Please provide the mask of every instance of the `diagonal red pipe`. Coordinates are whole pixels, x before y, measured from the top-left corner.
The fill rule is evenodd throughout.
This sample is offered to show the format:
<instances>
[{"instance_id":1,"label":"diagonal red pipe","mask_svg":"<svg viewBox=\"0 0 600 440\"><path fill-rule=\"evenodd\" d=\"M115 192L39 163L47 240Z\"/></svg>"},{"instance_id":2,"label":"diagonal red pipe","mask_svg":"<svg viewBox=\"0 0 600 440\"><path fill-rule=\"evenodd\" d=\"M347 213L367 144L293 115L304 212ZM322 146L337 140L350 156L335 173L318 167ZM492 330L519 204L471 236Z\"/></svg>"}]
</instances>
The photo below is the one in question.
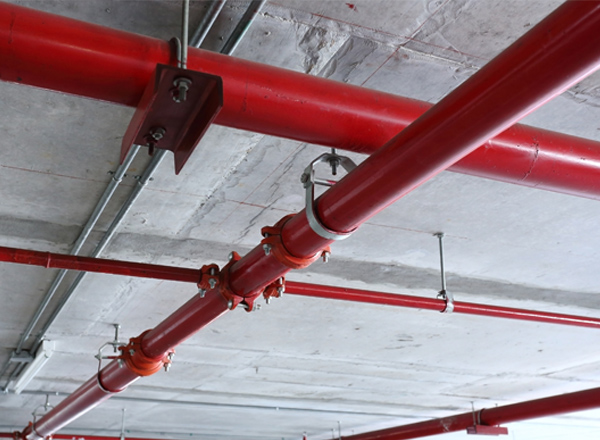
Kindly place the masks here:
<instances>
[{"instance_id":1,"label":"diagonal red pipe","mask_svg":"<svg viewBox=\"0 0 600 440\"><path fill-rule=\"evenodd\" d=\"M13 263L82 271L175 281L197 283L200 277L200 271L196 269L96 258L78 256L4 247L0 247L0 261ZM357 289L288 281L285 283L286 293L294 295L341 300L409 308L432 310L442 312L446 307L446 301L439 299ZM468 314L520 320L600 329L600 319L581 316L536 311L524 309L503 307L459 301L454 301L454 313Z\"/></svg>"},{"instance_id":2,"label":"diagonal red pipe","mask_svg":"<svg viewBox=\"0 0 600 440\"><path fill-rule=\"evenodd\" d=\"M431 107L429 103L413 100L196 49L190 49L187 67L223 77L224 107L216 119L217 124L370 154L374 152ZM168 63L170 57L168 43L159 40L108 28L0 2L0 79L132 106L136 106L157 63ZM450 167L451 171L596 199L600 199L600 143L593 141L516 124L490 140L481 140L481 147Z\"/></svg>"},{"instance_id":3,"label":"diagonal red pipe","mask_svg":"<svg viewBox=\"0 0 600 440\"><path fill-rule=\"evenodd\" d=\"M592 409L600 407L600 388L565 394L498 407L482 409L475 413L470 412L432 420L355 435L342 437L346 440L405 440L464 430L474 425L474 418L481 425L494 426L536 418L552 416L572 412Z\"/></svg>"},{"instance_id":4,"label":"diagonal red pipe","mask_svg":"<svg viewBox=\"0 0 600 440\"><path fill-rule=\"evenodd\" d=\"M350 231L392 202L466 155L484 142L506 129L529 112L596 70L600 62L600 2L579 2L569 1L533 28L529 32L389 142L322 196L316 206L319 217L326 227L335 232ZM148 333L140 335L134 354L141 356L144 364L161 362L168 350L193 334L227 310L227 305L217 290L213 288L204 299L195 297ZM50 435L113 394L122 390L139 377L127 363L122 368L114 361L38 421L24 430L22 436L29 440ZM272 254L266 255L260 245L240 260L227 267L228 284L224 285L234 295L244 297L255 294L291 269ZM296 258L311 257L332 241L318 236L310 227L303 211L286 223L282 231L282 245ZM21 59L13 51L8 55ZM12 14L12 26L17 26ZM245 77L243 71L237 76Z\"/></svg>"}]
</instances>

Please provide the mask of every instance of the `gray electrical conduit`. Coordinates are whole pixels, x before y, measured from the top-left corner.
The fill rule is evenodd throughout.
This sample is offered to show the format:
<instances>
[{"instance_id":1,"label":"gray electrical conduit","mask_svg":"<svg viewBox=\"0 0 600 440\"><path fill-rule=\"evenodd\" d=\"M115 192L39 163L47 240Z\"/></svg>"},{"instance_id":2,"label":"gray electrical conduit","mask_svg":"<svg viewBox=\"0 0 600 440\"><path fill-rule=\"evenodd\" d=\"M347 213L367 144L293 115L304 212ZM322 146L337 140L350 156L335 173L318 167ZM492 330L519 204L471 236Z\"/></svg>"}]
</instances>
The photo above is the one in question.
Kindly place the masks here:
<instances>
[{"instance_id":1,"label":"gray electrical conduit","mask_svg":"<svg viewBox=\"0 0 600 440\"><path fill-rule=\"evenodd\" d=\"M123 163L117 168L104 192L97 203L90 217L81 232L70 252L71 255L77 255L92 231L101 215L109 202L135 157L140 147L136 145L130 150ZM15 350L15 354L21 354L24 345L32 331L50 302L68 271L61 268L57 274L48 290L44 296L34 315L23 332ZM0 374L0 378L4 375L11 362L10 356L3 366ZM14 373L8 380L4 390L14 375ZM18 366L13 372L17 372ZM35 351L29 352L33 355Z\"/></svg>"},{"instance_id":2,"label":"gray electrical conduit","mask_svg":"<svg viewBox=\"0 0 600 440\"><path fill-rule=\"evenodd\" d=\"M156 169L160 165L166 154L166 150L157 150L132 192L107 230L105 235L90 256L97 257L105 248L129 211L147 184L151 179ZM231 55L238 45L240 40L245 34L259 11L266 2L265 0L253 0L220 52L227 55ZM41 344L48 330L70 299L81 282L86 276L86 272L80 272L73 281L71 285L61 298L58 304L38 334L30 352L34 354ZM214 14L214 16L202 21L199 25L212 26L217 16L223 8L225 1L215 1L209 8L208 14ZM202 40L196 40L196 38L205 38L208 32L196 30L190 45L198 47L202 44ZM6 392L9 384L17 372L19 374L22 368L17 367L8 379L3 391ZM9 358L7 364L11 363Z\"/></svg>"}]
</instances>

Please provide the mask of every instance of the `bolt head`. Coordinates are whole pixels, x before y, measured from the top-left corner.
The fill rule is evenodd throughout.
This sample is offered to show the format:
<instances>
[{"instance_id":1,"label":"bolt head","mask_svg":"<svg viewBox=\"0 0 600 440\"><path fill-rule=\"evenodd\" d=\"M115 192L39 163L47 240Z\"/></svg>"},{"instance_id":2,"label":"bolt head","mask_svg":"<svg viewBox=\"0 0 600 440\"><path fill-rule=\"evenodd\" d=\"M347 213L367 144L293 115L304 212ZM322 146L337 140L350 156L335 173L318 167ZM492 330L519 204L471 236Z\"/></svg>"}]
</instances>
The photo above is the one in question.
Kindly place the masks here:
<instances>
[{"instance_id":1,"label":"bolt head","mask_svg":"<svg viewBox=\"0 0 600 440\"><path fill-rule=\"evenodd\" d=\"M216 285L216 280L214 278L210 278L209 280L209 284L211 289L214 289Z\"/></svg>"},{"instance_id":2,"label":"bolt head","mask_svg":"<svg viewBox=\"0 0 600 440\"><path fill-rule=\"evenodd\" d=\"M202 298L204 298L206 293L206 290L204 289L199 289L198 291L198 295Z\"/></svg>"},{"instance_id":3,"label":"bolt head","mask_svg":"<svg viewBox=\"0 0 600 440\"><path fill-rule=\"evenodd\" d=\"M229 299L227 305L229 309L232 309L233 307L233 300Z\"/></svg>"},{"instance_id":4,"label":"bolt head","mask_svg":"<svg viewBox=\"0 0 600 440\"><path fill-rule=\"evenodd\" d=\"M329 261L331 253L327 251L324 251L322 254L322 258L324 263L327 263Z\"/></svg>"},{"instance_id":5,"label":"bolt head","mask_svg":"<svg viewBox=\"0 0 600 440\"><path fill-rule=\"evenodd\" d=\"M228 261L231 261L233 258L233 252L230 252L228 255Z\"/></svg>"},{"instance_id":6,"label":"bolt head","mask_svg":"<svg viewBox=\"0 0 600 440\"><path fill-rule=\"evenodd\" d=\"M269 256L271 249L271 245L269 244L263 244L263 249L265 253L265 255Z\"/></svg>"}]
</instances>

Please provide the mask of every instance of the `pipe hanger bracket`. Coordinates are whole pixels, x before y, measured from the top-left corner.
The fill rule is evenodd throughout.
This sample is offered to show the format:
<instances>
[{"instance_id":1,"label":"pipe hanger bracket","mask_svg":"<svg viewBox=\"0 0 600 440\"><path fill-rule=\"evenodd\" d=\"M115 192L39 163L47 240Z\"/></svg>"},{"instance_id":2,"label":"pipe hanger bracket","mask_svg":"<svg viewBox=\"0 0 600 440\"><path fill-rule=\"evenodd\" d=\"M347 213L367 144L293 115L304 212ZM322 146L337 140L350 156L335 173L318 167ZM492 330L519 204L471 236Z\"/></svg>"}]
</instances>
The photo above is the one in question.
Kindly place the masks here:
<instances>
[{"instance_id":1,"label":"pipe hanger bracket","mask_svg":"<svg viewBox=\"0 0 600 440\"><path fill-rule=\"evenodd\" d=\"M304 171L301 177L301 181L305 187L306 215L310 227L316 234L323 238L336 241L344 239L351 235L353 231L341 233L329 229L321 223L316 214L314 203L314 188L317 184L325 186L332 186L337 182L329 180L320 180L315 178L315 166L320 163L328 163L332 168L333 175L337 174L337 167L342 166L348 173L356 168L356 164L348 157L338 155L334 152L330 153L325 153L318 157L309 164Z\"/></svg>"}]
</instances>

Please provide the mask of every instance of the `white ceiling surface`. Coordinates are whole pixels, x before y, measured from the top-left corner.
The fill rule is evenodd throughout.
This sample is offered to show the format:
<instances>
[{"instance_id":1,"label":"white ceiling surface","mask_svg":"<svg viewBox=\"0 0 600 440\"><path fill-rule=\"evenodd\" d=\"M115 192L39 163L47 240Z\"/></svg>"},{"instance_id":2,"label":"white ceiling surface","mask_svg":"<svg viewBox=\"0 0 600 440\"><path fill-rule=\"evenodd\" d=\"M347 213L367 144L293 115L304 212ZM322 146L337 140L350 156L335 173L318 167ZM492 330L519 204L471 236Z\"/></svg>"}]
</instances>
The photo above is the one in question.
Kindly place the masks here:
<instances>
[{"instance_id":1,"label":"white ceiling surface","mask_svg":"<svg viewBox=\"0 0 600 440\"><path fill-rule=\"evenodd\" d=\"M126 408L126 435L173 438L299 439L305 431L309 438L330 438L339 421L344 435L469 411L472 401L478 409L599 386L599 331L594 330L287 296L256 313L233 311L179 346L172 371L145 378L67 427L65 433L119 435L122 408ZM334 246L332 261L291 275L289 279L434 297L439 287L437 239L431 234L445 231L449 289L461 300L599 317L598 270L600 239L597 233L599 202L444 172L365 224L354 236ZM328 1L280 0L267 3L236 51L237 56L435 103L557 6L561 1ZM103 257L194 267L212 262L223 263L229 250L244 252L260 241L260 228L303 208L302 169L324 148L213 126L180 175L175 177L170 154L127 217ZM67 253L118 163L120 141L133 109L0 82L2 136L0 140L0 245ZM26 390L68 393L95 373L97 348L113 337L112 323L119 322L125 339L157 324L197 291L193 285L90 274L51 328L47 338L56 341L57 352ZM31 7L166 39L179 33L179 1L18 1ZM0 363L10 355L56 271L1 263ZM528 117L526 123L600 141L599 76L594 76ZM510 439L596 439L600 434L599 410L510 425ZM0 395L0 431L21 430L46 397L36 394ZM142 151L83 251L90 252L149 160ZM204 47L218 51L248 3L229 1ZM193 1L191 25L198 23L206 4ZM466 438L466 433L446 434L447 439ZM138 401L135 397L168 401Z\"/></svg>"}]
</instances>

